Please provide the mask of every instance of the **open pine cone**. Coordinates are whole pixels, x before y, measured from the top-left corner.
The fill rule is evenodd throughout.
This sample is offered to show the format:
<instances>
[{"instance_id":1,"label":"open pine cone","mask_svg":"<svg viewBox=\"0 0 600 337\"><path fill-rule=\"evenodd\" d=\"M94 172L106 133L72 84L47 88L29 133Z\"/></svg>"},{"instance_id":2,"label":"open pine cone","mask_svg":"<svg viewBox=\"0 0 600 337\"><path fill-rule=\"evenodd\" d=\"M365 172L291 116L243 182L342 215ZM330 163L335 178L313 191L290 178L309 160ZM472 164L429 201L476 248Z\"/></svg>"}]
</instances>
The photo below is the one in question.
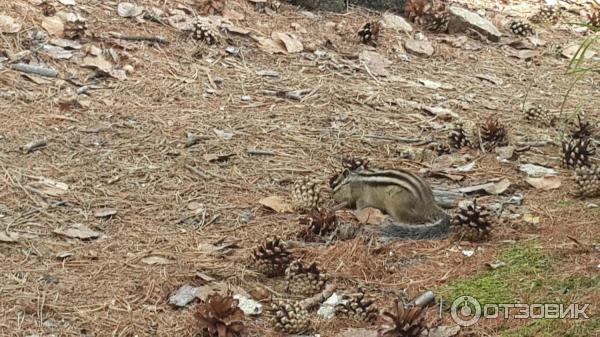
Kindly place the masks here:
<instances>
[{"instance_id":1,"label":"open pine cone","mask_svg":"<svg viewBox=\"0 0 600 337\"><path fill-rule=\"evenodd\" d=\"M428 0L407 0L404 7L404 14L410 21L420 25L424 25L428 23L426 18L431 10L431 5Z\"/></svg>"},{"instance_id":2,"label":"open pine cone","mask_svg":"<svg viewBox=\"0 0 600 337\"><path fill-rule=\"evenodd\" d=\"M573 126L571 130L571 137L575 139L583 139L591 137L595 131L593 125L588 121L586 119L582 114L577 114L577 120Z\"/></svg>"},{"instance_id":3,"label":"open pine cone","mask_svg":"<svg viewBox=\"0 0 600 337\"><path fill-rule=\"evenodd\" d=\"M285 247L279 238L275 238L273 239L267 239L266 242L254 249L252 253L252 260L251 262L255 270L264 274L270 277L281 276L285 275L285 271L292 259L292 255Z\"/></svg>"},{"instance_id":4,"label":"open pine cone","mask_svg":"<svg viewBox=\"0 0 600 337\"><path fill-rule=\"evenodd\" d=\"M554 24L558 22L560 18L561 14L561 10L560 10L559 6L545 6L540 9L532 18L531 16L531 21L535 23Z\"/></svg>"},{"instance_id":5,"label":"open pine cone","mask_svg":"<svg viewBox=\"0 0 600 337\"><path fill-rule=\"evenodd\" d=\"M225 7L225 0L197 0L196 3L200 14L204 16L211 15L217 15L222 13Z\"/></svg>"},{"instance_id":6,"label":"open pine cone","mask_svg":"<svg viewBox=\"0 0 600 337\"><path fill-rule=\"evenodd\" d=\"M322 273L314 262L307 267L304 267L301 261L297 260L297 261L292 262L286 270L287 290L294 295L300 295L311 296L322 290L326 283L328 277L323 273Z\"/></svg>"},{"instance_id":7,"label":"open pine cone","mask_svg":"<svg viewBox=\"0 0 600 337\"><path fill-rule=\"evenodd\" d=\"M563 166L569 168L574 168L584 166L591 166L591 157L595 154L595 150L594 146L589 138L579 139L571 138L563 140L562 144L563 158Z\"/></svg>"},{"instance_id":8,"label":"open pine cone","mask_svg":"<svg viewBox=\"0 0 600 337\"><path fill-rule=\"evenodd\" d=\"M537 105L532 106L525 110L525 119L533 123L538 125L547 127L554 126L556 119L548 110L541 105L537 104Z\"/></svg>"},{"instance_id":9,"label":"open pine cone","mask_svg":"<svg viewBox=\"0 0 600 337\"><path fill-rule=\"evenodd\" d=\"M591 167L579 167L575 169L574 179L576 184L577 191L577 195L584 197L595 197L600 195L600 168L595 165Z\"/></svg>"},{"instance_id":10,"label":"open pine cone","mask_svg":"<svg viewBox=\"0 0 600 337\"><path fill-rule=\"evenodd\" d=\"M486 149L492 149L498 146L504 146L508 145L507 128L499 122L497 118L491 118L481 125L481 138L483 142Z\"/></svg>"},{"instance_id":11,"label":"open pine cone","mask_svg":"<svg viewBox=\"0 0 600 337\"><path fill-rule=\"evenodd\" d=\"M276 330L292 334L300 333L308 331L310 327L310 318L307 310L302 306L300 302L285 302L281 301L273 304L272 311L274 312L273 323Z\"/></svg>"},{"instance_id":12,"label":"open pine cone","mask_svg":"<svg viewBox=\"0 0 600 337\"><path fill-rule=\"evenodd\" d=\"M597 29L600 29L600 10L597 10L592 13L593 14L588 14L588 24Z\"/></svg>"},{"instance_id":13,"label":"open pine cone","mask_svg":"<svg viewBox=\"0 0 600 337\"><path fill-rule=\"evenodd\" d=\"M219 33L216 31L211 22L203 18L199 18L193 21L192 37L196 40L202 41L209 45L213 45L218 43L219 39Z\"/></svg>"},{"instance_id":14,"label":"open pine cone","mask_svg":"<svg viewBox=\"0 0 600 337\"><path fill-rule=\"evenodd\" d=\"M396 299L393 307L391 311L384 311L383 316L388 322L387 327L380 329L379 336L384 337L417 337L428 328L424 324L423 307L419 306L415 306L407 308Z\"/></svg>"},{"instance_id":15,"label":"open pine cone","mask_svg":"<svg viewBox=\"0 0 600 337\"><path fill-rule=\"evenodd\" d=\"M217 293L208 296L207 301L199 305L198 310L195 315L199 323L201 330L208 331L209 337L241 337L247 335L246 329L243 323L244 315L243 311L238 306L238 301L229 296L224 297Z\"/></svg>"},{"instance_id":16,"label":"open pine cone","mask_svg":"<svg viewBox=\"0 0 600 337\"><path fill-rule=\"evenodd\" d=\"M64 36L69 39L80 39L86 37L88 34L88 29L86 21L79 19L74 21L67 21L64 25Z\"/></svg>"},{"instance_id":17,"label":"open pine cone","mask_svg":"<svg viewBox=\"0 0 600 337\"><path fill-rule=\"evenodd\" d=\"M376 319L378 315L378 311L375 305L375 300L371 297L366 295L365 289L359 288L357 293L346 295L343 296L343 301L336 306L336 313L354 320L371 322Z\"/></svg>"},{"instance_id":18,"label":"open pine cone","mask_svg":"<svg viewBox=\"0 0 600 337\"><path fill-rule=\"evenodd\" d=\"M446 32L448 29L449 20L450 16L445 6L442 4L433 8L426 14L425 19L425 27L430 31L440 33Z\"/></svg>"},{"instance_id":19,"label":"open pine cone","mask_svg":"<svg viewBox=\"0 0 600 337\"><path fill-rule=\"evenodd\" d=\"M301 231L301 236L306 239L310 240L330 234L336 230L338 223L338 219L334 212L327 210L320 211L316 210L312 210L306 217L300 219L300 223L306 227Z\"/></svg>"},{"instance_id":20,"label":"open pine cone","mask_svg":"<svg viewBox=\"0 0 600 337\"><path fill-rule=\"evenodd\" d=\"M517 21L513 21L510 25L510 29L513 34L521 36L528 36L536 34L532 27L528 23Z\"/></svg>"},{"instance_id":21,"label":"open pine cone","mask_svg":"<svg viewBox=\"0 0 600 337\"><path fill-rule=\"evenodd\" d=\"M380 24L377 22L368 22L358 31L358 35L362 43L369 44L369 43L374 44L377 40L379 35L380 29Z\"/></svg>"},{"instance_id":22,"label":"open pine cone","mask_svg":"<svg viewBox=\"0 0 600 337\"><path fill-rule=\"evenodd\" d=\"M458 123L455 127L450 133L448 139L449 137L449 144L452 148L459 149L465 147L473 147L472 137L473 138L472 134L472 130L470 130L468 126L463 123Z\"/></svg>"},{"instance_id":23,"label":"open pine cone","mask_svg":"<svg viewBox=\"0 0 600 337\"><path fill-rule=\"evenodd\" d=\"M292 201L294 209L298 211L309 211L315 209L320 209L321 201L321 191L320 182L317 180L306 178L302 178L295 183L293 187L292 194Z\"/></svg>"},{"instance_id":24,"label":"open pine cone","mask_svg":"<svg viewBox=\"0 0 600 337\"><path fill-rule=\"evenodd\" d=\"M345 156L342 160L342 166L347 169L351 171L368 169L369 161L368 159L364 158L355 157L349 156Z\"/></svg>"},{"instance_id":25,"label":"open pine cone","mask_svg":"<svg viewBox=\"0 0 600 337\"><path fill-rule=\"evenodd\" d=\"M451 224L453 226L457 229L458 234L464 238L476 241L479 240L488 238L491 231L491 225L490 214L486 207L478 206L476 198L471 205L464 207L460 207L459 211L453 218Z\"/></svg>"},{"instance_id":26,"label":"open pine cone","mask_svg":"<svg viewBox=\"0 0 600 337\"><path fill-rule=\"evenodd\" d=\"M44 16L46 16L50 17L55 15L56 13L57 12L55 7L47 1L42 1L39 6L40 6L41 9Z\"/></svg>"}]
</instances>

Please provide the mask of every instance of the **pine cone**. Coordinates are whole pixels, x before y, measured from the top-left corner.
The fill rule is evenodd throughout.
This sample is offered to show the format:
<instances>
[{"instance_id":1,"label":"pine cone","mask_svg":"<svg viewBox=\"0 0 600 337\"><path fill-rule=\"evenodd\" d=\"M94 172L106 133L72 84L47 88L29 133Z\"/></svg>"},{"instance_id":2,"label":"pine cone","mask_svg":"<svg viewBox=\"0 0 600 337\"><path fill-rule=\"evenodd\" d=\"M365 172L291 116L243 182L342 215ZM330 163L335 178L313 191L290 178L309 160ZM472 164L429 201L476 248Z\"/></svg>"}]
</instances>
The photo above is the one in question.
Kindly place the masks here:
<instances>
[{"instance_id":1,"label":"pine cone","mask_svg":"<svg viewBox=\"0 0 600 337\"><path fill-rule=\"evenodd\" d=\"M532 27L527 23L522 22L518 21L513 21L510 25L510 29L513 34L521 36L525 36L534 35L535 33Z\"/></svg>"},{"instance_id":2,"label":"pine cone","mask_svg":"<svg viewBox=\"0 0 600 337\"><path fill-rule=\"evenodd\" d=\"M563 140L562 144L563 156L563 163L564 167L570 168L574 168L584 166L591 166L591 158L595 153L595 149L589 138L581 139L574 139L572 138Z\"/></svg>"},{"instance_id":3,"label":"pine cone","mask_svg":"<svg viewBox=\"0 0 600 337\"><path fill-rule=\"evenodd\" d=\"M405 16L409 19L409 21L413 22L420 25L424 25L428 22L426 18L430 12L431 8L431 5L428 0L407 0L405 4L404 11Z\"/></svg>"},{"instance_id":4,"label":"pine cone","mask_svg":"<svg viewBox=\"0 0 600 337\"><path fill-rule=\"evenodd\" d=\"M208 21L201 18L199 18L194 21L193 25L192 36L196 40L205 42L207 44L212 45L217 44L219 40L219 36L218 32L214 29L212 24Z\"/></svg>"},{"instance_id":5,"label":"pine cone","mask_svg":"<svg viewBox=\"0 0 600 337\"><path fill-rule=\"evenodd\" d=\"M328 210L319 211L317 210L313 210L305 217L300 219L300 224L307 226L302 230L301 235L304 239L312 240L316 237L320 237L328 235L336 230L338 224L338 220L336 214Z\"/></svg>"},{"instance_id":6,"label":"pine cone","mask_svg":"<svg viewBox=\"0 0 600 337\"><path fill-rule=\"evenodd\" d=\"M534 15L531 19L532 22L537 23L553 24L557 23L560 19L561 13L559 6L545 6L540 9L539 12Z\"/></svg>"},{"instance_id":7,"label":"pine cone","mask_svg":"<svg viewBox=\"0 0 600 337\"><path fill-rule=\"evenodd\" d=\"M425 27L430 31L439 33L443 33L448 30L449 18L449 14L446 10L444 6L438 8L440 9L430 12L426 17L426 23Z\"/></svg>"},{"instance_id":8,"label":"pine cone","mask_svg":"<svg viewBox=\"0 0 600 337\"><path fill-rule=\"evenodd\" d=\"M575 139L583 139L592 137L595 130L591 123L587 121L585 117L582 117L583 114L577 114L577 121L571 130L571 137Z\"/></svg>"},{"instance_id":9,"label":"pine cone","mask_svg":"<svg viewBox=\"0 0 600 337\"><path fill-rule=\"evenodd\" d=\"M287 290L294 295L300 295L311 296L322 290L325 285L327 280L327 276L321 272L314 261L306 268L304 267L301 261L297 260L297 261L292 262L286 270Z\"/></svg>"},{"instance_id":10,"label":"pine cone","mask_svg":"<svg viewBox=\"0 0 600 337\"><path fill-rule=\"evenodd\" d=\"M539 125L548 127L555 125L555 117L550 114L550 112L541 105L538 104L528 108L525 112L525 119Z\"/></svg>"},{"instance_id":11,"label":"pine cone","mask_svg":"<svg viewBox=\"0 0 600 337\"><path fill-rule=\"evenodd\" d=\"M44 16L50 17L55 15L56 13L57 12L55 7L47 1L44 1L39 5L41 9Z\"/></svg>"},{"instance_id":12,"label":"pine cone","mask_svg":"<svg viewBox=\"0 0 600 337\"><path fill-rule=\"evenodd\" d=\"M243 311L238 306L238 301L229 296L224 297L217 293L208 296L207 302L198 305L198 310L195 315L199 323L201 330L207 330L210 337L239 337L247 335L246 329L243 323L244 315Z\"/></svg>"},{"instance_id":13,"label":"pine cone","mask_svg":"<svg viewBox=\"0 0 600 337\"><path fill-rule=\"evenodd\" d=\"M378 315L378 311L374 303L375 302L373 298L365 294L365 289L359 288L357 293L343 296L343 301L336 306L336 313L355 320L369 322L375 320Z\"/></svg>"},{"instance_id":14,"label":"pine cone","mask_svg":"<svg viewBox=\"0 0 600 337\"><path fill-rule=\"evenodd\" d=\"M472 204L465 207L461 207L458 213L453 218L451 223L457 230L461 236L471 240L477 241L478 240L488 238L491 231L491 227L490 214L486 207L478 206L476 198Z\"/></svg>"},{"instance_id":15,"label":"pine cone","mask_svg":"<svg viewBox=\"0 0 600 337\"><path fill-rule=\"evenodd\" d=\"M464 147L468 147L472 146L470 132L466 129L464 124L459 124L449 133L449 145L454 148L459 149Z\"/></svg>"},{"instance_id":16,"label":"pine cone","mask_svg":"<svg viewBox=\"0 0 600 337\"><path fill-rule=\"evenodd\" d=\"M379 332L379 336L384 337L417 337L428 328L423 323L424 318L423 315L423 307L415 306L407 308L396 299L394 302L394 307L392 308L392 312L384 311L382 316L389 322L389 326L380 330Z\"/></svg>"},{"instance_id":17,"label":"pine cone","mask_svg":"<svg viewBox=\"0 0 600 337\"><path fill-rule=\"evenodd\" d=\"M351 156L347 156L342 159L342 166L347 169L351 171L368 169L369 161L369 160L365 158L353 157Z\"/></svg>"},{"instance_id":18,"label":"pine cone","mask_svg":"<svg viewBox=\"0 0 600 337\"><path fill-rule=\"evenodd\" d=\"M321 189L320 184L318 180L312 180L307 178L303 178L296 182L293 187L292 194L293 205L296 210L301 211L309 211L315 209L319 210L321 203Z\"/></svg>"},{"instance_id":19,"label":"pine cone","mask_svg":"<svg viewBox=\"0 0 600 337\"><path fill-rule=\"evenodd\" d=\"M272 239L269 239L263 244L254 249L252 253L252 264L256 270L270 277L280 276L284 275L287 267L290 263L292 259L291 253L287 250L279 238Z\"/></svg>"},{"instance_id":20,"label":"pine cone","mask_svg":"<svg viewBox=\"0 0 600 337\"><path fill-rule=\"evenodd\" d=\"M588 24L597 29L600 29L600 11L597 10L592 13L593 14L588 14Z\"/></svg>"},{"instance_id":21,"label":"pine cone","mask_svg":"<svg viewBox=\"0 0 600 337\"><path fill-rule=\"evenodd\" d=\"M377 22L368 22L358 31L358 35L362 43L368 44L369 43L375 43L377 40L379 35L380 29L380 24Z\"/></svg>"},{"instance_id":22,"label":"pine cone","mask_svg":"<svg viewBox=\"0 0 600 337\"><path fill-rule=\"evenodd\" d=\"M225 0L197 0L197 6L200 14L204 16L211 15L217 15L222 13L225 7Z\"/></svg>"},{"instance_id":23,"label":"pine cone","mask_svg":"<svg viewBox=\"0 0 600 337\"><path fill-rule=\"evenodd\" d=\"M273 323L276 330L292 334L306 332L310 327L310 320L308 312L299 302L285 302L281 301L273 305L272 310L274 312Z\"/></svg>"},{"instance_id":24,"label":"pine cone","mask_svg":"<svg viewBox=\"0 0 600 337\"><path fill-rule=\"evenodd\" d=\"M487 150L492 149L498 146L504 146L508 145L507 131L504 125L501 124L496 118L492 118L487 120L481 127L481 138Z\"/></svg>"},{"instance_id":25,"label":"pine cone","mask_svg":"<svg viewBox=\"0 0 600 337\"><path fill-rule=\"evenodd\" d=\"M64 36L69 39L79 39L84 37L88 35L87 24L84 20L76 20L74 21L67 21L64 25Z\"/></svg>"},{"instance_id":26,"label":"pine cone","mask_svg":"<svg viewBox=\"0 0 600 337\"><path fill-rule=\"evenodd\" d=\"M452 153L451 152L451 149L449 145L444 143L438 143L434 145L433 149L437 154L439 156Z\"/></svg>"},{"instance_id":27,"label":"pine cone","mask_svg":"<svg viewBox=\"0 0 600 337\"><path fill-rule=\"evenodd\" d=\"M600 168L595 165L591 167L579 167L575 169L574 179L576 184L577 191L577 195L584 197L595 197L600 195Z\"/></svg>"}]
</instances>

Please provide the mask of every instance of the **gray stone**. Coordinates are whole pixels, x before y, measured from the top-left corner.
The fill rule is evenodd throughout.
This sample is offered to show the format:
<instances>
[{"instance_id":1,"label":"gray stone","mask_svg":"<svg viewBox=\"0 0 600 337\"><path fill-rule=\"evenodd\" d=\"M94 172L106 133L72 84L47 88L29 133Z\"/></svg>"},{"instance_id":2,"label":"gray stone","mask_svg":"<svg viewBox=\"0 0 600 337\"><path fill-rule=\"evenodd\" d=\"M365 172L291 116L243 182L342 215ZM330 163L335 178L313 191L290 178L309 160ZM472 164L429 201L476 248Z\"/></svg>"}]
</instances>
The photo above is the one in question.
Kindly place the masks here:
<instances>
[{"instance_id":1,"label":"gray stone","mask_svg":"<svg viewBox=\"0 0 600 337\"><path fill-rule=\"evenodd\" d=\"M428 57L432 55L434 51L432 44L429 41L425 40L407 40L405 43L405 49L409 52L415 55Z\"/></svg>"},{"instance_id":2,"label":"gray stone","mask_svg":"<svg viewBox=\"0 0 600 337\"><path fill-rule=\"evenodd\" d=\"M413 31L413 29L411 25L402 17L391 13L385 13L383 16L383 21L385 25L386 26L390 28L399 30L404 32L408 32L409 33Z\"/></svg>"},{"instance_id":3,"label":"gray stone","mask_svg":"<svg viewBox=\"0 0 600 337\"><path fill-rule=\"evenodd\" d=\"M184 307L196 298L196 293L199 289L197 287L193 287L187 283L179 289L176 293L170 297L169 302L172 305L179 307Z\"/></svg>"},{"instance_id":4,"label":"gray stone","mask_svg":"<svg viewBox=\"0 0 600 337\"><path fill-rule=\"evenodd\" d=\"M475 13L461 7L456 6L452 6L449 8L450 18L448 30L450 34L465 32L469 27L480 33L484 34L490 41L499 42L502 35L498 29L488 20Z\"/></svg>"}]
</instances>

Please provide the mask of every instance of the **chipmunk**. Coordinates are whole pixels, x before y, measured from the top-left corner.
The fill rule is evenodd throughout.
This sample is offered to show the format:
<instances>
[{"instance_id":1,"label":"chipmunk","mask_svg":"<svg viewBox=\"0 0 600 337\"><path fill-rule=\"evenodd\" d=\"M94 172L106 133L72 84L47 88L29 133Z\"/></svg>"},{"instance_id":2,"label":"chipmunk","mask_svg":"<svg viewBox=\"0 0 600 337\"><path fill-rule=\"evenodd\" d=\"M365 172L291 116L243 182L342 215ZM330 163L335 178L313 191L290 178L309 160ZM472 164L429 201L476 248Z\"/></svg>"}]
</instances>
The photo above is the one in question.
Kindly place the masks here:
<instances>
[{"instance_id":1,"label":"chipmunk","mask_svg":"<svg viewBox=\"0 0 600 337\"><path fill-rule=\"evenodd\" d=\"M386 213L397 221L381 228L382 234L389 237L398 238L426 239L439 237L449 232L450 217L436 204L430 186L420 177L406 170L377 170L365 169L352 171L347 169L329 182L333 192L333 198L337 203L341 203L361 209L367 207L376 208Z\"/></svg>"}]
</instances>

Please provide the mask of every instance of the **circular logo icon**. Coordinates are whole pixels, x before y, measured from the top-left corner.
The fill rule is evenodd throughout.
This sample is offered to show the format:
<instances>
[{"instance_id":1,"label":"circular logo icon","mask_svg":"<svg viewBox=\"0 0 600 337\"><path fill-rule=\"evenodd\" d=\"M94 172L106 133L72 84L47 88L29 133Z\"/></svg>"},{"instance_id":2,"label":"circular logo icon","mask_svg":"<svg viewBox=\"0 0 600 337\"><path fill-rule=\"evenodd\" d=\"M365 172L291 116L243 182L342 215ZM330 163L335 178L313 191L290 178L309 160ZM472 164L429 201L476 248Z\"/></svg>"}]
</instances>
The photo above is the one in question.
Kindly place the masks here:
<instances>
[{"instance_id":1,"label":"circular logo icon","mask_svg":"<svg viewBox=\"0 0 600 337\"><path fill-rule=\"evenodd\" d=\"M452 304L451 309L451 315L453 320L459 325L464 327L473 325L477 323L481 317L482 311L481 304L474 298L470 296L462 296L455 299Z\"/></svg>"}]
</instances>

